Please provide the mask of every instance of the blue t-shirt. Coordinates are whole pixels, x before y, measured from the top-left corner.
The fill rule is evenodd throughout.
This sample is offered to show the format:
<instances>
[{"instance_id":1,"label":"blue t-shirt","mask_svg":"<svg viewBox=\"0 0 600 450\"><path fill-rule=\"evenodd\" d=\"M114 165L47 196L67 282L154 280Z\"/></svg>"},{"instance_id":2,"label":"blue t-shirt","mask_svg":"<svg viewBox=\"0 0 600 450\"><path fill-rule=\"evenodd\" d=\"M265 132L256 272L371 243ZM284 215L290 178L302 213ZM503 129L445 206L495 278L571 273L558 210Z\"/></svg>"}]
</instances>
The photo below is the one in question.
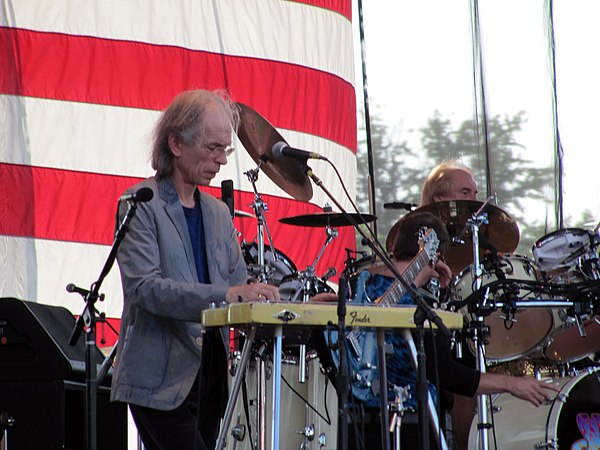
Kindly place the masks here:
<instances>
[{"instance_id":1,"label":"blue t-shirt","mask_svg":"<svg viewBox=\"0 0 600 450\"><path fill-rule=\"evenodd\" d=\"M197 196L195 196L195 204L194 208L183 207L184 212L191 240L196 268L199 282L207 284L210 283L210 279L208 271L203 222L202 221L202 211Z\"/></svg>"}]
</instances>

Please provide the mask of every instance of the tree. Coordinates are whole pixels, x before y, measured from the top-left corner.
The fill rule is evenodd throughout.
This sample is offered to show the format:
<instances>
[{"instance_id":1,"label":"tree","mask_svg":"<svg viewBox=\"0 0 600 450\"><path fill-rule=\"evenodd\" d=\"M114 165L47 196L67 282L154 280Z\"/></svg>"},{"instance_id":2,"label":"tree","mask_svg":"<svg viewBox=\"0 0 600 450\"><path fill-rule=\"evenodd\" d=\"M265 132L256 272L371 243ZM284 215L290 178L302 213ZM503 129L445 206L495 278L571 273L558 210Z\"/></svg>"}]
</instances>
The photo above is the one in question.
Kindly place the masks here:
<instances>
[{"instance_id":1,"label":"tree","mask_svg":"<svg viewBox=\"0 0 600 450\"><path fill-rule=\"evenodd\" d=\"M382 203L396 199L409 199L418 203L420 188L429 170L443 160L456 160L471 168L482 192L480 198L485 198L486 176L485 154L480 149L477 122L467 119L454 128L450 119L436 111L420 131L420 152L410 147L405 139L399 144L391 142L389 128L384 125L379 118L373 117L371 130L375 171L376 196L378 212L382 210ZM487 124L492 186L497 195L501 208L515 219L521 230L521 239L517 252L529 256L532 244L543 235L548 227L545 218L537 220L525 213L534 202L548 209L549 201L545 195L553 185L553 173L551 168L535 168L531 161L521 155L526 151L515 139L526 120L524 111L512 116L496 116L489 119ZM357 200L365 211L368 207L366 142L359 142L357 157L359 178ZM378 226L380 236L385 234L398 217L383 214Z\"/></svg>"}]
</instances>

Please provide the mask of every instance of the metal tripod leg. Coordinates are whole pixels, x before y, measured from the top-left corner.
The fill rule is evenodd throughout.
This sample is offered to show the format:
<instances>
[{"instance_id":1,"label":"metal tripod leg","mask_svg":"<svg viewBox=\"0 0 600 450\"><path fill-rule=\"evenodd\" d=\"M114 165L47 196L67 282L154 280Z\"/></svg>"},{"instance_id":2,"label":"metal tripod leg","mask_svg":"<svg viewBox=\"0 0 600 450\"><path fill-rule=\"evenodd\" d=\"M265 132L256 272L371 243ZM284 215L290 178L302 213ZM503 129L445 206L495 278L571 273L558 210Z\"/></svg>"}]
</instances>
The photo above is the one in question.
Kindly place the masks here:
<instances>
[{"instance_id":1,"label":"metal tripod leg","mask_svg":"<svg viewBox=\"0 0 600 450\"><path fill-rule=\"evenodd\" d=\"M219 433L217 441L215 446L215 450L220 450L224 448L226 434L231 424L235 407L238 397L244 375L247 371L251 350L254 343L256 332L256 327L252 326L247 336L242 351L239 367L226 409L223 421Z\"/></svg>"}]
</instances>

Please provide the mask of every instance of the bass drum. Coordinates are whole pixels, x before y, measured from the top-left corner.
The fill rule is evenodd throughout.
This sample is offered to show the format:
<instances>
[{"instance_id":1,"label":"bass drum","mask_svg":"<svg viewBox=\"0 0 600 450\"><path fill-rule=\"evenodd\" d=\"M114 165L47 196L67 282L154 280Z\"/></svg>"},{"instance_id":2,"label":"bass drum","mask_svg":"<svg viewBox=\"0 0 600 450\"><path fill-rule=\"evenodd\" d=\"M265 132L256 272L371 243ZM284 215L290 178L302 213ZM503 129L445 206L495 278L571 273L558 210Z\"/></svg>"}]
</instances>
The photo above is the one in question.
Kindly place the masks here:
<instances>
[{"instance_id":1,"label":"bass drum","mask_svg":"<svg viewBox=\"0 0 600 450\"><path fill-rule=\"evenodd\" d=\"M585 370L577 376L553 379L562 389L553 401L538 407L508 394L500 394L493 401L493 420L498 448L503 450L544 449L571 449L575 450L592 449L600 449L600 378L598 368ZM477 426L477 415L472 423L469 438L469 449L479 449L480 445ZM493 438L490 432L490 446L493 447Z\"/></svg>"},{"instance_id":2,"label":"bass drum","mask_svg":"<svg viewBox=\"0 0 600 450\"><path fill-rule=\"evenodd\" d=\"M318 358L310 358L307 363L307 375L305 383L299 383L299 368L297 360L287 358L282 364L281 381L279 449L294 449L319 450L323 448L335 448L337 440L337 394L330 381L322 372ZM232 450L253 450L259 448L258 443L259 401L258 397L259 387L259 364L253 360L249 365L246 375L247 401L245 404L241 389L236 403L230 428L226 436L226 448ZM263 387L265 399L265 450L271 449L273 394L272 366L267 363L266 380ZM314 439L305 439L306 428L314 430ZM234 381L230 379L230 387Z\"/></svg>"},{"instance_id":3,"label":"bass drum","mask_svg":"<svg viewBox=\"0 0 600 450\"><path fill-rule=\"evenodd\" d=\"M491 361L502 362L514 360L540 348L553 327L553 318L550 309L531 307L517 310L514 317L515 322L505 320L503 312L499 310L495 311L484 319L484 323L490 328L489 343L486 347L486 358ZM539 270L533 261L527 257L516 255L499 256L497 263L492 263L488 260L484 260L484 271L482 277L482 286L503 278L508 279L535 281L539 281ZM462 301L474 292L475 281L470 266L459 274L452 286L452 296L454 301ZM469 321L470 315L465 306L461 311ZM470 345L471 351L475 354L474 346L471 341ZM523 299L535 302L536 298L532 296L530 299ZM502 294L501 290L495 295Z\"/></svg>"},{"instance_id":4,"label":"bass drum","mask_svg":"<svg viewBox=\"0 0 600 450\"><path fill-rule=\"evenodd\" d=\"M298 272L296 267L288 256L276 249L274 253L270 246L265 245L264 252L264 260L267 267L267 271L268 283L276 286L280 285L284 277L294 275ZM247 266L248 275L252 278L258 276L260 268L258 265L258 244L254 242L243 242L241 245L243 256Z\"/></svg>"}]
</instances>

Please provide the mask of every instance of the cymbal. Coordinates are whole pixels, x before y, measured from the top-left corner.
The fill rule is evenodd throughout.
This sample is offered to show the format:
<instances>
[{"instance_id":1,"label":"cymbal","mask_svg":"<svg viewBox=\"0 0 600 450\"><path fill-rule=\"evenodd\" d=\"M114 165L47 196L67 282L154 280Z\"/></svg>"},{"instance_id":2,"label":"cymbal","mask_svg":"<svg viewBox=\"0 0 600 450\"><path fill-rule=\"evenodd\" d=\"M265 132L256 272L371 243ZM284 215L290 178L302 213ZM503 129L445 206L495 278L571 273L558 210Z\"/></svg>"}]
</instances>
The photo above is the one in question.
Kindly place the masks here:
<instances>
[{"instance_id":1,"label":"cymbal","mask_svg":"<svg viewBox=\"0 0 600 450\"><path fill-rule=\"evenodd\" d=\"M239 210L235 209L237 210L234 210L234 217L239 218L255 218L257 217L253 214L245 211Z\"/></svg>"},{"instance_id":2,"label":"cymbal","mask_svg":"<svg viewBox=\"0 0 600 450\"><path fill-rule=\"evenodd\" d=\"M278 158L273 157L272 148L275 143L285 141L275 128L263 117L251 108L241 103L236 103L240 110L240 125L237 133L240 140L254 161L258 164L262 157L266 157L268 162L261 167L265 174L279 187L295 199L302 201L309 201L313 194L311 183L305 172L303 164L298 160L286 157Z\"/></svg>"},{"instance_id":3,"label":"cymbal","mask_svg":"<svg viewBox=\"0 0 600 450\"><path fill-rule=\"evenodd\" d=\"M464 244L453 242L445 253L446 260L453 272L457 273L473 263L473 245L470 227L466 229L465 233L460 236L471 216L481 208L483 202L472 200L455 200L449 201L437 202L418 208L409 214L420 212L428 212L440 218L445 224L451 239L460 237ZM484 255L486 248L486 242L490 244L500 252L513 253L519 244L520 234L516 221L500 208L488 203L481 212L488 214L488 224L483 224L479 226L480 256Z\"/></svg>"},{"instance_id":4,"label":"cymbal","mask_svg":"<svg viewBox=\"0 0 600 450\"><path fill-rule=\"evenodd\" d=\"M335 227L348 226L353 225L343 213L324 212L295 216L280 219L279 221L286 224L310 227ZM375 220L376 216L368 214L363 214L351 213L349 214L357 224L361 224L371 222Z\"/></svg>"}]
</instances>

